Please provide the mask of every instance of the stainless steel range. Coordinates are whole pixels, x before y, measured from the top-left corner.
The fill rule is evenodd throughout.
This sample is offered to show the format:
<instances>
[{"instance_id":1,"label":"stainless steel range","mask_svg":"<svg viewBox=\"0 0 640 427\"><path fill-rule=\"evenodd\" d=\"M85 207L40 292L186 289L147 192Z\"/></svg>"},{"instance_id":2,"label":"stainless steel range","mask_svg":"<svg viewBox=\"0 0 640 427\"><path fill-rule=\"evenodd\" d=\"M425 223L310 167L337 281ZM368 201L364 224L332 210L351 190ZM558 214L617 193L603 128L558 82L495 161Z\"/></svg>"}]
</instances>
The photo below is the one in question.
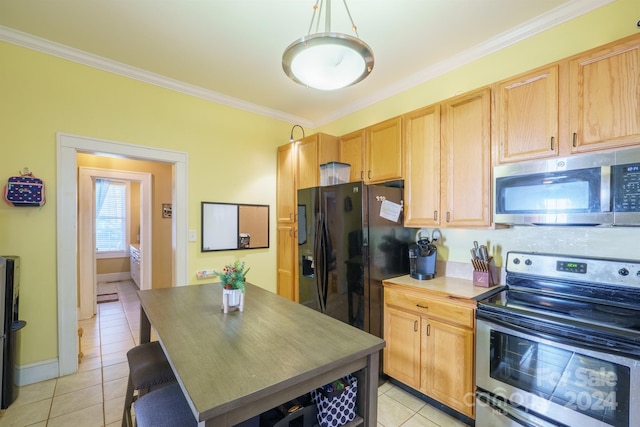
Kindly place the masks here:
<instances>
[{"instance_id":1,"label":"stainless steel range","mask_svg":"<svg viewBox=\"0 0 640 427\"><path fill-rule=\"evenodd\" d=\"M640 427L640 261L589 258L563 255L517 252L508 252L506 267L506 290L478 303L477 314L476 369L476 427L517 426L587 426Z\"/></svg>"}]
</instances>

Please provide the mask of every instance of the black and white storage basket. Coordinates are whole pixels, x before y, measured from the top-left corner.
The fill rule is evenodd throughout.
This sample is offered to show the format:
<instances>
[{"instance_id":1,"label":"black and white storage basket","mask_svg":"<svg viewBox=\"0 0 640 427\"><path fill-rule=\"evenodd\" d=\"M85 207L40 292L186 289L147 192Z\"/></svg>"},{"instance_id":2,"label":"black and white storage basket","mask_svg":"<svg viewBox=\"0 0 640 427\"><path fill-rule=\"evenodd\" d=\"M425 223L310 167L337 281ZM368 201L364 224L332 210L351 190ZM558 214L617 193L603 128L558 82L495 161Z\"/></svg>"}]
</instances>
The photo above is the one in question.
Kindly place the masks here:
<instances>
[{"instance_id":1,"label":"black and white storage basket","mask_svg":"<svg viewBox=\"0 0 640 427\"><path fill-rule=\"evenodd\" d=\"M356 408L357 384L357 378L351 374L339 380L344 386L344 388L335 390L328 390L325 388L321 388L311 391L312 401L316 404L318 412L317 417L318 422L321 427L339 427L351 421L355 418Z\"/></svg>"}]
</instances>

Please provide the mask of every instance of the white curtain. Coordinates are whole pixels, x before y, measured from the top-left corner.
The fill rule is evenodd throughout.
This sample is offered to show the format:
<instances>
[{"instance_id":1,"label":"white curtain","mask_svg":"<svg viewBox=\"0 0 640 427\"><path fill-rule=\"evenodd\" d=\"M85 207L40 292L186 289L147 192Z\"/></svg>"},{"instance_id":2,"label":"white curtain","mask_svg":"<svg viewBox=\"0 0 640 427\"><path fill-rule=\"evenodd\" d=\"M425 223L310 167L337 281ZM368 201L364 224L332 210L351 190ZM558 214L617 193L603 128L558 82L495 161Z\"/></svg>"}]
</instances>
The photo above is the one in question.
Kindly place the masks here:
<instances>
[{"instance_id":1,"label":"white curtain","mask_svg":"<svg viewBox=\"0 0 640 427\"><path fill-rule=\"evenodd\" d=\"M109 188L110 183L108 179L96 178L95 184L96 200L96 216L99 217L100 215L100 211L106 198Z\"/></svg>"}]
</instances>

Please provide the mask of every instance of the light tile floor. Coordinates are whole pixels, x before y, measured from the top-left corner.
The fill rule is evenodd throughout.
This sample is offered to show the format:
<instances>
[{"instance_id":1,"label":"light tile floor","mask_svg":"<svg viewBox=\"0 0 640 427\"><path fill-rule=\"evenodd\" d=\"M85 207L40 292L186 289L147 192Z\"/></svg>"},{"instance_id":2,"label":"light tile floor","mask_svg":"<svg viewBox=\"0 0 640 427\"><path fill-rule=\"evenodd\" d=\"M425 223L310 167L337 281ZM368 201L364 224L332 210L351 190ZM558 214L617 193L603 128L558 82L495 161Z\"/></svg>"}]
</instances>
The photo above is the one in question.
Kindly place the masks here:
<instances>
[{"instance_id":1,"label":"light tile floor","mask_svg":"<svg viewBox=\"0 0 640 427\"><path fill-rule=\"evenodd\" d=\"M84 354L77 373L67 376L21 387L16 401L6 410L0 412L0 427L111 427L120 426L128 373L126 352L138 343L139 333L139 304L136 294L137 287L131 281L117 282L120 301L98 304L98 315L89 320L81 321L79 325L83 330L82 345L81 349ZM379 387L378 414L378 427L465 427L462 423L388 382Z\"/></svg>"}]
</instances>

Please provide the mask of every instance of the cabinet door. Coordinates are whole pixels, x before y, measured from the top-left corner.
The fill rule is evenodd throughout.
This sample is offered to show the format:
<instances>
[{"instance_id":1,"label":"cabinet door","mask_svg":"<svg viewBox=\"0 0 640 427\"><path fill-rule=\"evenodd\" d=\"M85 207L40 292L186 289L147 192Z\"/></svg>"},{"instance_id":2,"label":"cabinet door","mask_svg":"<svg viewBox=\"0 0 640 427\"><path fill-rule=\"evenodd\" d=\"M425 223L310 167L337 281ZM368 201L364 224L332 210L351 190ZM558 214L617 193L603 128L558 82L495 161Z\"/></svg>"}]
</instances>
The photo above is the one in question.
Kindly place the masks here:
<instances>
[{"instance_id":1,"label":"cabinet door","mask_svg":"<svg viewBox=\"0 0 640 427\"><path fill-rule=\"evenodd\" d=\"M297 189L314 187L319 185L319 168L318 143L317 134L303 139L297 143Z\"/></svg>"},{"instance_id":2,"label":"cabinet door","mask_svg":"<svg viewBox=\"0 0 640 427\"><path fill-rule=\"evenodd\" d=\"M297 301L297 277L296 270L297 248L296 229L294 224L279 223L277 227L277 294L293 301Z\"/></svg>"},{"instance_id":3,"label":"cabinet door","mask_svg":"<svg viewBox=\"0 0 640 427\"><path fill-rule=\"evenodd\" d=\"M295 175L296 175L295 146L294 142L277 148L277 202L276 213L278 222L292 222L295 220L296 206L296 197L297 193Z\"/></svg>"},{"instance_id":4,"label":"cabinet door","mask_svg":"<svg viewBox=\"0 0 640 427\"><path fill-rule=\"evenodd\" d=\"M340 138L340 161L350 165L350 182L361 181L365 180L364 159L365 133L364 129L345 135Z\"/></svg>"},{"instance_id":5,"label":"cabinet door","mask_svg":"<svg viewBox=\"0 0 640 427\"><path fill-rule=\"evenodd\" d=\"M490 160L490 89L484 89L451 99L441 106L441 177L442 181L441 204L444 217L442 223L448 226L489 226L491 221L490 214L490 175L491 171Z\"/></svg>"},{"instance_id":6,"label":"cabinet door","mask_svg":"<svg viewBox=\"0 0 640 427\"><path fill-rule=\"evenodd\" d=\"M320 165L326 163L334 161L338 161L340 153L339 150L339 138L327 134L319 133L302 139L297 144L297 176L297 189L308 188L320 185Z\"/></svg>"},{"instance_id":7,"label":"cabinet door","mask_svg":"<svg viewBox=\"0 0 640 427\"><path fill-rule=\"evenodd\" d=\"M381 182L398 179L402 179L402 163L403 159L402 154L402 118L398 117L374 125L366 129L366 175L365 180L370 183Z\"/></svg>"},{"instance_id":8,"label":"cabinet door","mask_svg":"<svg viewBox=\"0 0 640 427\"><path fill-rule=\"evenodd\" d=\"M440 106L436 105L418 110L403 116L404 130L405 182L405 226L412 227L430 227L441 224L439 211L440 203Z\"/></svg>"},{"instance_id":9,"label":"cabinet door","mask_svg":"<svg viewBox=\"0 0 640 427\"><path fill-rule=\"evenodd\" d=\"M558 102L558 65L528 73L499 83L496 87L497 131L499 158L500 163L556 156L558 152L558 123L559 119Z\"/></svg>"},{"instance_id":10,"label":"cabinet door","mask_svg":"<svg viewBox=\"0 0 640 427\"><path fill-rule=\"evenodd\" d=\"M416 389L420 387L420 335L421 321L420 316L410 313L385 306L384 311L384 338L386 342L383 354L383 367L386 374Z\"/></svg>"},{"instance_id":11,"label":"cabinet door","mask_svg":"<svg viewBox=\"0 0 640 427\"><path fill-rule=\"evenodd\" d=\"M339 138L334 136L322 133L317 134L318 142L318 164L315 168L319 177L319 166L326 163L339 161L340 157L340 151Z\"/></svg>"},{"instance_id":12,"label":"cabinet door","mask_svg":"<svg viewBox=\"0 0 640 427\"><path fill-rule=\"evenodd\" d=\"M427 318L423 318L422 363L422 374L421 391L456 410L470 417L474 415L475 388L474 379L474 334L473 330L448 324Z\"/></svg>"},{"instance_id":13,"label":"cabinet door","mask_svg":"<svg viewBox=\"0 0 640 427\"><path fill-rule=\"evenodd\" d=\"M637 37L633 40L609 45L601 49L595 49L570 61L569 69L570 87L569 105L570 111L570 127L572 142L571 151L577 152L626 146L640 143L640 46L640 41Z\"/></svg>"}]
</instances>

